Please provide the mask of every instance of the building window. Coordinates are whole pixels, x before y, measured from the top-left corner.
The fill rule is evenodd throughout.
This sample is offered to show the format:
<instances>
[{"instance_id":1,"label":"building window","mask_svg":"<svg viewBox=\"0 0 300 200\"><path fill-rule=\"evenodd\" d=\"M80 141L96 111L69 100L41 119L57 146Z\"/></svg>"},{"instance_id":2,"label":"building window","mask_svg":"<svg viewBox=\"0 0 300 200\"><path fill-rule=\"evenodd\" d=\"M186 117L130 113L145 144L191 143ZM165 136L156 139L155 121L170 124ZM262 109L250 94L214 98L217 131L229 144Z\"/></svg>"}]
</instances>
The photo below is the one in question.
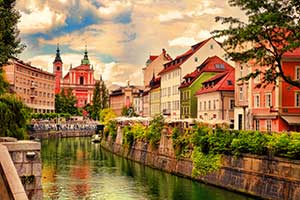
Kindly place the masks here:
<instances>
[{"instance_id":1,"label":"building window","mask_svg":"<svg viewBox=\"0 0 300 200\"><path fill-rule=\"evenodd\" d=\"M272 105L272 97L271 93L267 93L266 95L265 93L265 106L267 107L271 107Z\"/></svg>"},{"instance_id":2,"label":"building window","mask_svg":"<svg viewBox=\"0 0 300 200\"><path fill-rule=\"evenodd\" d=\"M204 110L206 110L206 101L204 101Z\"/></svg>"},{"instance_id":3,"label":"building window","mask_svg":"<svg viewBox=\"0 0 300 200\"><path fill-rule=\"evenodd\" d=\"M213 44L211 44L210 47L210 49L213 49Z\"/></svg>"},{"instance_id":4,"label":"building window","mask_svg":"<svg viewBox=\"0 0 300 200\"><path fill-rule=\"evenodd\" d=\"M208 110L212 109L211 108L211 101L209 99L208 104Z\"/></svg>"},{"instance_id":5,"label":"building window","mask_svg":"<svg viewBox=\"0 0 300 200\"><path fill-rule=\"evenodd\" d=\"M84 77L81 76L80 79L80 85L83 85L84 83Z\"/></svg>"},{"instance_id":6,"label":"building window","mask_svg":"<svg viewBox=\"0 0 300 200\"><path fill-rule=\"evenodd\" d=\"M241 87L239 87L239 100L242 101L243 99L243 88Z\"/></svg>"},{"instance_id":7,"label":"building window","mask_svg":"<svg viewBox=\"0 0 300 200\"><path fill-rule=\"evenodd\" d=\"M255 130L259 130L259 120L255 120Z\"/></svg>"},{"instance_id":8,"label":"building window","mask_svg":"<svg viewBox=\"0 0 300 200\"><path fill-rule=\"evenodd\" d=\"M295 69L295 78L296 80L300 80L300 66L296 66Z\"/></svg>"},{"instance_id":9,"label":"building window","mask_svg":"<svg viewBox=\"0 0 300 200\"><path fill-rule=\"evenodd\" d=\"M295 107L300 107L300 92L296 92L295 95Z\"/></svg>"},{"instance_id":10,"label":"building window","mask_svg":"<svg viewBox=\"0 0 300 200\"><path fill-rule=\"evenodd\" d=\"M235 103L234 99L230 99L230 100L229 104L230 103L229 107L232 111L234 109Z\"/></svg>"},{"instance_id":11,"label":"building window","mask_svg":"<svg viewBox=\"0 0 300 200\"><path fill-rule=\"evenodd\" d=\"M201 112L202 108L202 102L200 100L199 105L199 109Z\"/></svg>"},{"instance_id":12,"label":"building window","mask_svg":"<svg viewBox=\"0 0 300 200\"><path fill-rule=\"evenodd\" d=\"M266 120L266 125L268 133L269 132L271 132L272 128L272 121L270 120Z\"/></svg>"},{"instance_id":13,"label":"building window","mask_svg":"<svg viewBox=\"0 0 300 200\"><path fill-rule=\"evenodd\" d=\"M218 69L225 69L225 68L224 64L217 63L216 65L215 63L215 68Z\"/></svg>"},{"instance_id":14,"label":"building window","mask_svg":"<svg viewBox=\"0 0 300 200\"><path fill-rule=\"evenodd\" d=\"M195 62L198 62L198 57L196 57L194 58Z\"/></svg>"},{"instance_id":15,"label":"building window","mask_svg":"<svg viewBox=\"0 0 300 200\"><path fill-rule=\"evenodd\" d=\"M259 94L255 94L254 97L254 108L256 108L260 107L260 95Z\"/></svg>"},{"instance_id":16,"label":"building window","mask_svg":"<svg viewBox=\"0 0 300 200\"><path fill-rule=\"evenodd\" d=\"M241 64L240 69L240 77L243 77L243 66Z\"/></svg>"},{"instance_id":17,"label":"building window","mask_svg":"<svg viewBox=\"0 0 300 200\"><path fill-rule=\"evenodd\" d=\"M213 100L213 108L215 111L216 107L216 100Z\"/></svg>"}]
</instances>

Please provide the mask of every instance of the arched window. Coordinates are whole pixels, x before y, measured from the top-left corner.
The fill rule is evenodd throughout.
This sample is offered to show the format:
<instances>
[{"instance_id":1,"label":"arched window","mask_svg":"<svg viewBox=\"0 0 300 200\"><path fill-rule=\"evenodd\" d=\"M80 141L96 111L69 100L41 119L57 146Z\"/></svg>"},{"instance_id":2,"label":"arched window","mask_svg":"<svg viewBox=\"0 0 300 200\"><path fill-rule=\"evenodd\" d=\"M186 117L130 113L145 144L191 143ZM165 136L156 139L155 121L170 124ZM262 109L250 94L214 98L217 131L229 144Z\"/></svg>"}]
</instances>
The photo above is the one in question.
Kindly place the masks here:
<instances>
[{"instance_id":1,"label":"arched window","mask_svg":"<svg viewBox=\"0 0 300 200\"><path fill-rule=\"evenodd\" d=\"M80 85L83 85L84 83L84 77L81 76L80 79Z\"/></svg>"},{"instance_id":2,"label":"arched window","mask_svg":"<svg viewBox=\"0 0 300 200\"><path fill-rule=\"evenodd\" d=\"M61 70L60 69L59 65L57 68L57 71Z\"/></svg>"}]
</instances>

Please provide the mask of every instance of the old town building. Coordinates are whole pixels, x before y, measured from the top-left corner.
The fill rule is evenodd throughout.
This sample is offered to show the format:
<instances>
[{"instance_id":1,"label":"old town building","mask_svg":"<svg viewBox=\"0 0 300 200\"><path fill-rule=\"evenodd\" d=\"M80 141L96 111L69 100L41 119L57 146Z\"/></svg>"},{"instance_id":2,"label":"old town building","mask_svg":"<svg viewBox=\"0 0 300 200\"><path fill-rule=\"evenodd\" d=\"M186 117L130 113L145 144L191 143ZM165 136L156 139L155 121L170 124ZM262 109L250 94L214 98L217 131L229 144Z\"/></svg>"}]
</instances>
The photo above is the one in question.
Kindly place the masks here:
<instances>
[{"instance_id":1,"label":"old town building","mask_svg":"<svg viewBox=\"0 0 300 200\"><path fill-rule=\"evenodd\" d=\"M149 99L149 116L151 116L152 117L161 113L160 104L160 77L155 77L154 73L152 79L150 82Z\"/></svg>"},{"instance_id":2,"label":"old town building","mask_svg":"<svg viewBox=\"0 0 300 200\"><path fill-rule=\"evenodd\" d=\"M5 76L10 85L11 90L16 93L29 108L32 108L33 112L43 113L47 113L54 112L54 108L55 108L54 104L55 98L54 90L55 84L55 75L32 66L30 63L26 63L16 58L14 58L9 60L8 64L3 67L5 74Z\"/></svg>"},{"instance_id":3,"label":"old town building","mask_svg":"<svg viewBox=\"0 0 300 200\"><path fill-rule=\"evenodd\" d=\"M235 69L235 98L234 119L234 129L239 130L249 130L250 128L251 118L251 114L250 110L251 106L249 106L249 95L250 89L249 84L251 87L251 81L244 81L239 79L249 74L249 65L237 63Z\"/></svg>"},{"instance_id":4,"label":"old town building","mask_svg":"<svg viewBox=\"0 0 300 200\"><path fill-rule=\"evenodd\" d=\"M75 96L77 101L76 106L80 108L88 104L92 104L93 94L94 89L96 81L94 77L94 70L90 63L87 50L85 48L84 57L81 61L80 65L74 68L70 66L69 70L65 76L63 76L63 64L62 60L60 56L60 51L58 46L57 51L55 59L53 63L53 72L56 76L55 93L59 93L63 88L66 92L68 90L72 90L72 94Z\"/></svg>"},{"instance_id":5,"label":"old town building","mask_svg":"<svg viewBox=\"0 0 300 200\"><path fill-rule=\"evenodd\" d=\"M300 131L300 89L287 83L283 79L279 78L276 84L269 84L264 87L262 81L262 77L259 75L254 79L248 81L251 82L250 87L249 104L251 111L251 117L252 119L250 125L251 128L257 130L270 132L271 131L279 132L284 131ZM300 47L292 52L285 53L282 58L282 67L285 75L289 77L293 80L300 80ZM254 64L251 68L252 72L259 68L262 70L267 70L267 67L256 67Z\"/></svg>"},{"instance_id":6,"label":"old town building","mask_svg":"<svg viewBox=\"0 0 300 200\"><path fill-rule=\"evenodd\" d=\"M181 55L176 57L175 59L165 64L164 63L164 68L159 74L161 77L161 109L163 114L168 116L172 119L180 119L180 93L178 89L180 85L183 80L183 76L194 71L199 65L205 61L208 57L217 55L222 58L224 58L225 53L218 42L212 38L209 38L192 46L188 51Z\"/></svg>"},{"instance_id":7,"label":"old town building","mask_svg":"<svg viewBox=\"0 0 300 200\"><path fill-rule=\"evenodd\" d=\"M231 71L226 71L222 73L218 73L214 76L208 80L204 81L201 89L197 91L196 95L198 100L198 118L206 121L215 120L220 120L229 122L232 126L234 123L234 87L235 81L234 76L235 76L233 67Z\"/></svg>"},{"instance_id":8,"label":"old town building","mask_svg":"<svg viewBox=\"0 0 300 200\"><path fill-rule=\"evenodd\" d=\"M228 71L233 71L231 70L235 69L226 62L217 56L213 56L208 58L207 58L203 63L196 68L196 70L184 76L184 80L181 84L179 88L181 97L180 100L181 114L181 118L197 118L197 99L195 95L198 90L202 87L202 83L206 81L214 76L219 73L222 73Z\"/></svg>"},{"instance_id":9,"label":"old town building","mask_svg":"<svg viewBox=\"0 0 300 200\"><path fill-rule=\"evenodd\" d=\"M129 112L135 112L138 114L142 114L140 113L141 108L140 108L143 104L141 101L141 97L143 93L143 88L138 86L129 85L129 82L127 86L125 86L119 87L111 91L109 95L109 104L111 109L115 112L117 116L121 116L123 107L135 109L131 111Z\"/></svg>"},{"instance_id":10,"label":"old town building","mask_svg":"<svg viewBox=\"0 0 300 200\"><path fill-rule=\"evenodd\" d=\"M162 49L162 53L161 54L156 56L152 55L149 56L149 58L146 63L146 67L144 69L143 67L144 81L144 87L149 86L150 81L152 80L152 74L156 75L155 76L155 78L158 74L163 68L163 64L164 64L172 60L172 58L167 54L165 49Z\"/></svg>"}]
</instances>

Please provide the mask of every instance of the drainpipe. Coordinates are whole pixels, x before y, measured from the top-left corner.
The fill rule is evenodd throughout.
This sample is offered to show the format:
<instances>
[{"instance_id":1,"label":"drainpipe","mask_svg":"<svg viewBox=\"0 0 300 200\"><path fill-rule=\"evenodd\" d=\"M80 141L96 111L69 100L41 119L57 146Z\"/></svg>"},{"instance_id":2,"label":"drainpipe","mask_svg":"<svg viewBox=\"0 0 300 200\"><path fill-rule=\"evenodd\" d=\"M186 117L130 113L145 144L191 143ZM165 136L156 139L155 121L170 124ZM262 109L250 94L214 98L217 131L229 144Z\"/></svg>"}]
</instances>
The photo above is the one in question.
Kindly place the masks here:
<instances>
[{"instance_id":1,"label":"drainpipe","mask_svg":"<svg viewBox=\"0 0 300 200\"><path fill-rule=\"evenodd\" d=\"M246 130L246 108L247 107L243 106L243 119L244 125L243 130Z\"/></svg>"},{"instance_id":2,"label":"drainpipe","mask_svg":"<svg viewBox=\"0 0 300 200\"><path fill-rule=\"evenodd\" d=\"M224 96L222 91L221 90L221 95L222 109L222 120L224 120Z\"/></svg>"}]
</instances>

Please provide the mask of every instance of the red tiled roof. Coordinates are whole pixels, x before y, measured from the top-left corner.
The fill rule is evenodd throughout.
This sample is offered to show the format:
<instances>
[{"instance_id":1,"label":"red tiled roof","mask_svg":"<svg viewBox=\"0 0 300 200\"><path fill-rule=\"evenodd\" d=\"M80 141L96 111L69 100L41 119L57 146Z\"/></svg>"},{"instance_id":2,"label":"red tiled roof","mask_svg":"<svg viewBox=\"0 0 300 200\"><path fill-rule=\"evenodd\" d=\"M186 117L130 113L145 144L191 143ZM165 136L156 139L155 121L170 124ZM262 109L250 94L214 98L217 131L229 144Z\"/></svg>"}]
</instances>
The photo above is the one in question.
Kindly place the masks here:
<instances>
[{"instance_id":1,"label":"red tiled roof","mask_svg":"<svg viewBox=\"0 0 300 200\"><path fill-rule=\"evenodd\" d=\"M203 72L219 72L230 71L234 69L233 67L223 60L217 56L212 56L214 57L208 57L200 66L199 65L195 71L184 76L184 79L191 78L192 80L188 82L182 82L179 88L182 88L190 86ZM224 65L224 69L219 69L214 66L217 64L222 64Z\"/></svg>"},{"instance_id":2,"label":"red tiled roof","mask_svg":"<svg viewBox=\"0 0 300 200\"><path fill-rule=\"evenodd\" d=\"M205 84L219 79L225 76L226 74L227 76L228 71L225 72L216 74L216 75L209 79L203 82L203 84Z\"/></svg>"},{"instance_id":3,"label":"red tiled roof","mask_svg":"<svg viewBox=\"0 0 300 200\"><path fill-rule=\"evenodd\" d=\"M300 60L300 48L297 48L291 52L287 52L283 54L283 58L299 58Z\"/></svg>"},{"instance_id":4,"label":"red tiled roof","mask_svg":"<svg viewBox=\"0 0 300 200\"><path fill-rule=\"evenodd\" d=\"M149 58L152 62L153 61L159 56L154 56L150 55Z\"/></svg>"},{"instance_id":5,"label":"red tiled roof","mask_svg":"<svg viewBox=\"0 0 300 200\"><path fill-rule=\"evenodd\" d=\"M235 80L235 76L234 69L231 71L215 75L214 77L208 80L203 83L203 87L197 91L195 95L198 95L216 91L234 91ZM213 82L218 82L211 86L206 86L209 84ZM229 80L232 83L230 84L229 85Z\"/></svg>"},{"instance_id":6,"label":"red tiled roof","mask_svg":"<svg viewBox=\"0 0 300 200\"><path fill-rule=\"evenodd\" d=\"M196 52L203 46L211 39L213 39L214 38L209 38L196 44L192 46L191 47L188 51L183 54L182 54L178 56L173 60L165 64L164 65L165 68L161 71L159 72L159 76L160 75L167 72L172 71L172 70L180 68L181 64L182 64L191 56Z\"/></svg>"}]
</instances>

